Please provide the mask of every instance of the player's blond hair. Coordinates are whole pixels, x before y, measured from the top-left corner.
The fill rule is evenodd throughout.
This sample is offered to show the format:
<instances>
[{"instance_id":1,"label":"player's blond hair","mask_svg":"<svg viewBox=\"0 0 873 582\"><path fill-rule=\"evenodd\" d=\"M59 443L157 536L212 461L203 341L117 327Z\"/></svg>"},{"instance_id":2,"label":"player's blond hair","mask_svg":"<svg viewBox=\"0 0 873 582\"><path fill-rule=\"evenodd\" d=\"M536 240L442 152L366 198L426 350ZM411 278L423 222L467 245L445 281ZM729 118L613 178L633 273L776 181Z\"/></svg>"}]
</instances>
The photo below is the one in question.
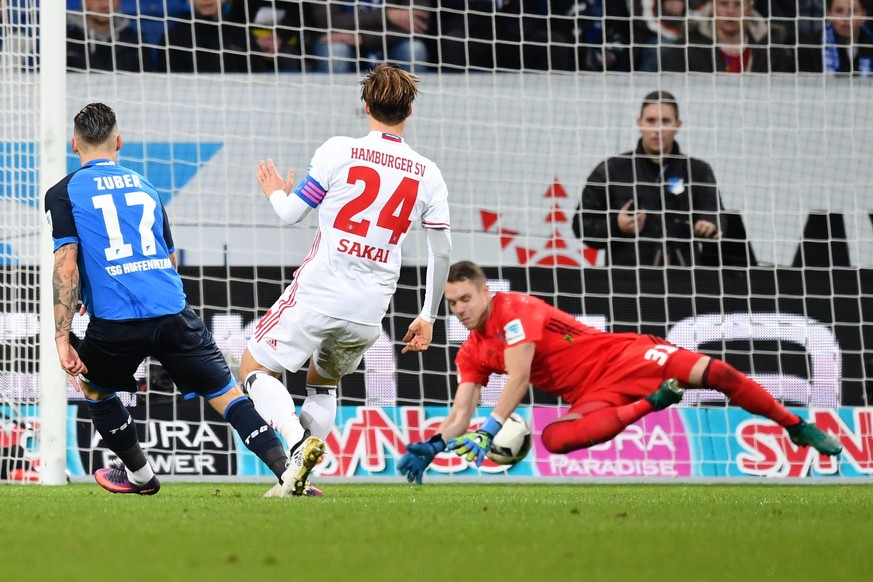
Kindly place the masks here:
<instances>
[{"instance_id":1,"label":"player's blond hair","mask_svg":"<svg viewBox=\"0 0 873 582\"><path fill-rule=\"evenodd\" d=\"M411 113L412 104L418 92L418 77L408 72L388 64L381 63L366 74L361 82L361 99L368 105L370 114L377 121L390 125L398 125L408 118Z\"/></svg>"}]
</instances>

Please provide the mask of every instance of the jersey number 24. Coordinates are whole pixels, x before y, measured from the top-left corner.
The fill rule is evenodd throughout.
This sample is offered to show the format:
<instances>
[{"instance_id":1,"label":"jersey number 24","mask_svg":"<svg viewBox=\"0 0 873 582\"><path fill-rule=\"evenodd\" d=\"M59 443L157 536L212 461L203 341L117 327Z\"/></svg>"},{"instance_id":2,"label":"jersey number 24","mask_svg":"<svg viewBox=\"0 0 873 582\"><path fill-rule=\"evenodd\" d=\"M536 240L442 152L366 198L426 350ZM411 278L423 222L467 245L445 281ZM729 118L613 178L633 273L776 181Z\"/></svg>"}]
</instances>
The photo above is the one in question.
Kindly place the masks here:
<instances>
[{"instance_id":1,"label":"jersey number 24","mask_svg":"<svg viewBox=\"0 0 873 582\"><path fill-rule=\"evenodd\" d=\"M347 181L350 185L362 181L364 185L363 192L340 209L334 222L333 228L365 238L371 225L370 221L366 219L355 220L355 217L371 206L378 196L381 184L381 178L375 169L364 166L355 166L350 168ZM419 182L405 176L379 213L376 225L391 232L388 244L397 244L401 236L407 232L411 225L409 218L414 208L418 192Z\"/></svg>"}]
</instances>

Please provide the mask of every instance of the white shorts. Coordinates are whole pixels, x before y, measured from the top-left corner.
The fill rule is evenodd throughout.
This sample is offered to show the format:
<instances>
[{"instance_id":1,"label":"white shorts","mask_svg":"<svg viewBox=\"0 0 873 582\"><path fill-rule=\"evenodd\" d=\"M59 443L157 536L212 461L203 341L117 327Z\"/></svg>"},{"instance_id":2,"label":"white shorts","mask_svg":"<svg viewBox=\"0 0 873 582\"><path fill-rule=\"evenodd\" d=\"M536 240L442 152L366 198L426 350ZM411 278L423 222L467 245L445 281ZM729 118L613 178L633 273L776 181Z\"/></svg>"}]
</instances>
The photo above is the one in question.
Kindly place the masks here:
<instances>
[{"instance_id":1,"label":"white shorts","mask_svg":"<svg viewBox=\"0 0 873 582\"><path fill-rule=\"evenodd\" d=\"M259 364L275 372L286 370L296 372L312 357L317 372L324 378L338 380L356 369L366 352L380 336L381 326L360 324L330 317L293 302L289 305L288 299L284 294L261 319L247 345L249 352Z\"/></svg>"}]
</instances>

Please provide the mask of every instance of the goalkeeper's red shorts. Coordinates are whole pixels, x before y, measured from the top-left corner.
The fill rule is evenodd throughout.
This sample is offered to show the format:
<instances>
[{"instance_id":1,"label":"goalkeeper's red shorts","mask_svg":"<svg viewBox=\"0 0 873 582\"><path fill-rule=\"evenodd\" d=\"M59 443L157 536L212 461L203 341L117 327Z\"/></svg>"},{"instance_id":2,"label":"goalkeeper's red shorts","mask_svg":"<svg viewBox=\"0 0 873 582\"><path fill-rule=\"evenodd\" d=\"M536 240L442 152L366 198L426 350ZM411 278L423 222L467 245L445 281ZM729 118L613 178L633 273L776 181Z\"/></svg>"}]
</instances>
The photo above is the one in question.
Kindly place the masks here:
<instances>
[{"instance_id":1,"label":"goalkeeper's red shorts","mask_svg":"<svg viewBox=\"0 0 873 582\"><path fill-rule=\"evenodd\" d=\"M608 405L617 406L636 401L656 391L665 379L676 378L681 382L687 382L692 368L705 355L674 346L662 338L649 335L642 335L610 361L606 372L591 383L583 385L565 397L571 404L570 413L584 411L590 407L584 405L594 402L602 402Z\"/></svg>"}]
</instances>

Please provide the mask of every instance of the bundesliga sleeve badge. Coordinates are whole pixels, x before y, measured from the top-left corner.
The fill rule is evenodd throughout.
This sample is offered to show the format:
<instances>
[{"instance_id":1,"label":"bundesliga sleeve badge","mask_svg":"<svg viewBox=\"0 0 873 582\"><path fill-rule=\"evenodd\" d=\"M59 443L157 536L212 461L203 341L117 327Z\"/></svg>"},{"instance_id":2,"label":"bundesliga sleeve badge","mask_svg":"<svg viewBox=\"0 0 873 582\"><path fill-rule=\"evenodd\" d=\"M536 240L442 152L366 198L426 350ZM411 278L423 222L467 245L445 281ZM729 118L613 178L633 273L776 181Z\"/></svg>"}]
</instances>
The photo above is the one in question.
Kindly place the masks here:
<instances>
[{"instance_id":1,"label":"bundesliga sleeve badge","mask_svg":"<svg viewBox=\"0 0 873 582\"><path fill-rule=\"evenodd\" d=\"M507 323L504 327L505 336L507 345L512 345L520 342L526 338L524 329L520 319L516 319Z\"/></svg>"}]
</instances>

